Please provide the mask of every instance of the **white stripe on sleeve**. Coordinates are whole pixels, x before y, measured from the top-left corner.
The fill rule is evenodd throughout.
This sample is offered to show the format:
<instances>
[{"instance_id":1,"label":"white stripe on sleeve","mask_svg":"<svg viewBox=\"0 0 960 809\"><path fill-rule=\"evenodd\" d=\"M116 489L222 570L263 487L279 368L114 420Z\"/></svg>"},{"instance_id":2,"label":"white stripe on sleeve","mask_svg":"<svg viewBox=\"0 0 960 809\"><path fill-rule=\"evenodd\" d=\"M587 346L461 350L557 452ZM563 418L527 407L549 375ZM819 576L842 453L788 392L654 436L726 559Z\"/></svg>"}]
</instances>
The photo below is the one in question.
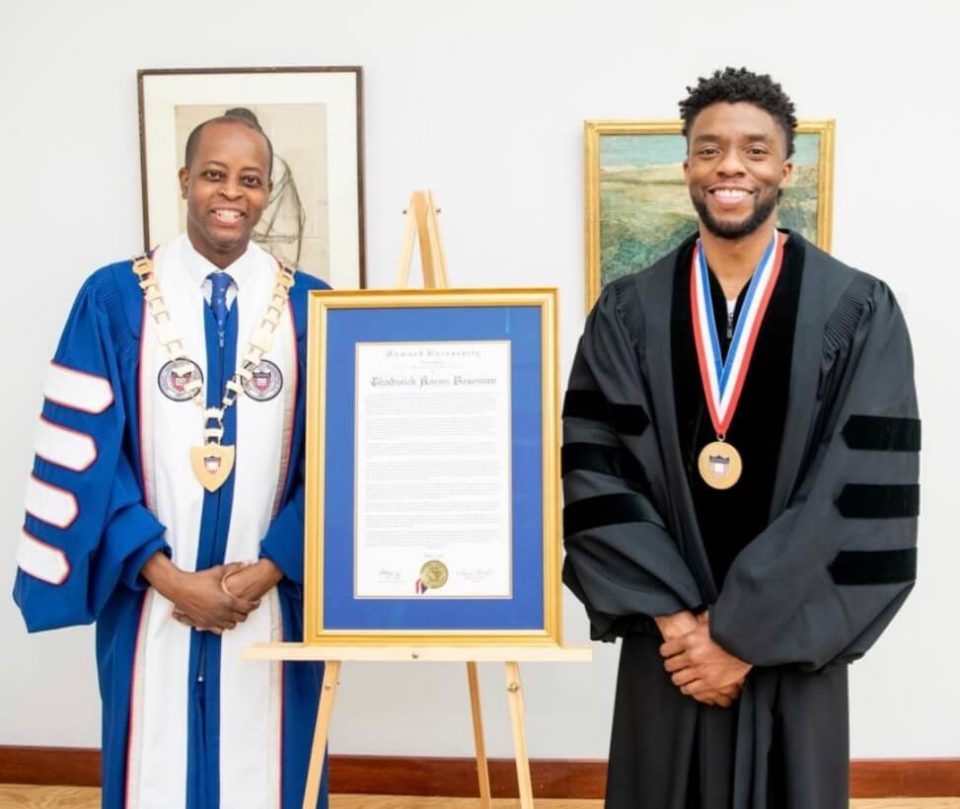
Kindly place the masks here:
<instances>
[{"instance_id":1,"label":"white stripe on sleeve","mask_svg":"<svg viewBox=\"0 0 960 809\"><path fill-rule=\"evenodd\" d=\"M97 448L93 438L89 434L59 426L41 417L35 444L35 453L45 460L71 470L81 472L89 468L97 458Z\"/></svg>"},{"instance_id":2,"label":"white stripe on sleeve","mask_svg":"<svg viewBox=\"0 0 960 809\"><path fill-rule=\"evenodd\" d=\"M41 541L22 528L17 553L17 563L21 570L33 577L54 585L61 585L69 575L70 567L65 555L62 550Z\"/></svg>"},{"instance_id":3,"label":"white stripe on sleeve","mask_svg":"<svg viewBox=\"0 0 960 809\"><path fill-rule=\"evenodd\" d=\"M75 496L70 492L53 485L44 482L31 475L28 481L26 496L26 511L35 517L56 527L63 529L69 528L79 515L79 509Z\"/></svg>"},{"instance_id":4,"label":"white stripe on sleeve","mask_svg":"<svg viewBox=\"0 0 960 809\"><path fill-rule=\"evenodd\" d=\"M51 362L51 364L44 391L45 398L54 403L92 414L103 413L113 402L113 392L109 382L106 378L82 372Z\"/></svg>"}]
</instances>

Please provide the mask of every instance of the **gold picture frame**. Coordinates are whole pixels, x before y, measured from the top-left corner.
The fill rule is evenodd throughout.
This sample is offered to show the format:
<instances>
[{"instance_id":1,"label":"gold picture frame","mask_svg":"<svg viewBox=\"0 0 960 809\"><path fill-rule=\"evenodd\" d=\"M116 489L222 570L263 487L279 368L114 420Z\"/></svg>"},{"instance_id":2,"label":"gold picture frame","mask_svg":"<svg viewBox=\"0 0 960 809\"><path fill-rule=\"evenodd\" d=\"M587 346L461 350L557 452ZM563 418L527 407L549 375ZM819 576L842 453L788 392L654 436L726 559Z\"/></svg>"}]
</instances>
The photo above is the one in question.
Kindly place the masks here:
<instances>
[{"instance_id":1,"label":"gold picture frame","mask_svg":"<svg viewBox=\"0 0 960 809\"><path fill-rule=\"evenodd\" d=\"M310 294L307 382L305 586L305 644L339 646L504 646L557 647L561 645L559 408L557 298L556 289L315 291ZM456 595L441 601L441 593L407 589L400 596L364 593L359 586L360 530L360 448L370 445L360 438L364 409L374 394L360 391L360 380L371 378L361 367L361 349L395 343L403 352L424 343L441 350L473 341L506 342L508 346L507 398L510 481L508 486L509 538L509 597ZM380 409L409 407L418 417L431 415L430 398L414 400L411 389L404 389L405 399L377 404ZM415 490L443 503L444 479ZM425 579L423 562L410 551L403 567L405 577L418 568ZM404 529L421 515L404 515ZM363 549L372 545L364 532ZM450 371L441 363L438 374ZM457 570L451 562L451 582Z\"/></svg>"},{"instance_id":2,"label":"gold picture frame","mask_svg":"<svg viewBox=\"0 0 960 809\"><path fill-rule=\"evenodd\" d=\"M622 274L649 266L652 261L677 246L695 227L696 218L683 183L681 163L686 151L680 120L588 120L584 122L585 170L586 307L589 312L604 285ZM796 215L785 223L829 253L832 239L835 120L805 120L798 122L794 161L797 166L796 180L786 191L781 211Z\"/></svg>"}]
</instances>

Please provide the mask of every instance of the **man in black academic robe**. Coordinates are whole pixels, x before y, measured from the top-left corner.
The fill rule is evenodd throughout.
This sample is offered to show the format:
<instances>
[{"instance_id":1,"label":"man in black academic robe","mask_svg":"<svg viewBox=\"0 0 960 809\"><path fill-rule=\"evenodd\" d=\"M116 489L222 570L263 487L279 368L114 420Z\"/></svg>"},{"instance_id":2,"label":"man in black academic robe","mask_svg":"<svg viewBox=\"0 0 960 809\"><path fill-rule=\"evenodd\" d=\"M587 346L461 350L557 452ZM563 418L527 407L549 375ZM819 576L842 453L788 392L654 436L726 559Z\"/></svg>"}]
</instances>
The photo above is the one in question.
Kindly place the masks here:
<instances>
[{"instance_id":1,"label":"man in black academic robe","mask_svg":"<svg viewBox=\"0 0 960 809\"><path fill-rule=\"evenodd\" d=\"M871 646L907 597L915 578L920 434L908 333L896 301L883 282L837 262L795 233L775 231L776 202L792 171L793 105L770 77L729 69L701 81L681 104L689 150L684 173L700 222L699 234L651 267L608 285L589 317L575 358L564 406L565 583L585 603L594 639L622 640L606 799L609 809L841 809L848 801L847 665ZM708 322L711 309L721 361L755 330L732 420L719 431L711 392L694 322ZM740 451L743 472L733 487L720 488L698 456L716 438ZM779 246L777 272L762 306L751 289L770 244ZM691 281L703 253L707 293L698 299Z\"/></svg>"}]
</instances>

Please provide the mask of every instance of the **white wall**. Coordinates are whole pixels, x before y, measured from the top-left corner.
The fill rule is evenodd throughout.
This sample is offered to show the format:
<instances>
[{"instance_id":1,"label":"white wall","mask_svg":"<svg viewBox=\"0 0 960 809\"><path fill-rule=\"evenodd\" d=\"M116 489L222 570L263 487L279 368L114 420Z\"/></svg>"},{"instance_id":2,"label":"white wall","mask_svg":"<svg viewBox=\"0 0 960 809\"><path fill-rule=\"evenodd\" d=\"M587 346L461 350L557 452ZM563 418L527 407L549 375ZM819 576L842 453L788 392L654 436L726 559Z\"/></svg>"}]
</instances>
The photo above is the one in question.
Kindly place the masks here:
<instances>
[{"instance_id":1,"label":"white wall","mask_svg":"<svg viewBox=\"0 0 960 809\"><path fill-rule=\"evenodd\" d=\"M852 751L855 757L959 756L960 701L954 678L960 664L954 616L960 555L952 497L957 477L957 419L950 416L960 396L954 353L960 346L960 281L953 227L957 222L956 145L960 138L957 93L959 9L954 3L735 0L731 3L549 0L465 2L447 0L201 3L197 0L54 2L4 3L0 32L0 145L2 172L0 267L8 290L0 310L4 382L0 519L0 744L97 746L100 737L91 630L79 629L28 637L8 594L44 369L75 291L89 271L141 247L141 217L135 70L144 67L358 64L364 66L368 275L372 286L389 286L401 240L401 211L411 190L432 187L443 208L441 224L453 282L461 286L554 285L561 287L564 376L583 323L583 118L674 118L685 86L717 66L742 64L773 74L794 97L801 117L838 119L834 253L888 280L898 293L913 331L924 423L922 549L919 587L889 632L852 674ZM469 715L463 667L347 665L332 731L332 751L470 755ZM529 747L534 757L605 758L617 651L605 645L592 665L528 666L526 672ZM499 668L481 670L491 754L509 755L510 743ZM567 639L585 640L586 623L578 604L566 600Z\"/></svg>"}]
</instances>

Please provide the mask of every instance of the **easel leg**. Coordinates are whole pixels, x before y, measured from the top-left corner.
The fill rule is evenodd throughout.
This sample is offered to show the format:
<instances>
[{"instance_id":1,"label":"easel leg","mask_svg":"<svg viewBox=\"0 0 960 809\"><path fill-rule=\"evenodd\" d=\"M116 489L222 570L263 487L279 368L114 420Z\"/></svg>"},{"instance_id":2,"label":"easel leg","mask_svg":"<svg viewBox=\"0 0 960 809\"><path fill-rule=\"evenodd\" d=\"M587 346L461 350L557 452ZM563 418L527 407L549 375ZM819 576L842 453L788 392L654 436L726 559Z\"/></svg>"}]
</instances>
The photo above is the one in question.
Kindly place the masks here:
<instances>
[{"instance_id":1,"label":"easel leg","mask_svg":"<svg viewBox=\"0 0 960 809\"><path fill-rule=\"evenodd\" d=\"M477 667L475 662L467 662L467 669L476 754L479 784L481 809L492 809L488 764L486 755L478 684Z\"/></svg>"},{"instance_id":2,"label":"easel leg","mask_svg":"<svg viewBox=\"0 0 960 809\"><path fill-rule=\"evenodd\" d=\"M329 728L340 672L341 661L326 661L310 759L303 804L303 809L315 809L319 794Z\"/></svg>"},{"instance_id":3,"label":"easel leg","mask_svg":"<svg viewBox=\"0 0 960 809\"><path fill-rule=\"evenodd\" d=\"M425 288L437 288L438 286L433 246L430 237L429 219L432 213L435 217L435 212L429 204L426 192L415 192L412 202L416 213L421 258Z\"/></svg>"},{"instance_id":4,"label":"easel leg","mask_svg":"<svg viewBox=\"0 0 960 809\"><path fill-rule=\"evenodd\" d=\"M396 286L401 289L408 287L410 269L413 253L414 243L418 233L413 198L411 198L405 215L406 221L403 245L396 275Z\"/></svg>"},{"instance_id":5,"label":"easel leg","mask_svg":"<svg viewBox=\"0 0 960 809\"><path fill-rule=\"evenodd\" d=\"M524 710L519 667L517 662L506 662L506 677L517 770L520 804L521 809L533 809L533 795L529 761L525 737L524 722Z\"/></svg>"},{"instance_id":6,"label":"easel leg","mask_svg":"<svg viewBox=\"0 0 960 809\"><path fill-rule=\"evenodd\" d=\"M440 288L446 288L450 287L446 266L445 255L440 241L439 226L437 217L438 211L432 192L428 191L426 195L428 208L426 212L427 216L429 240L432 254L435 260L435 268L436 286Z\"/></svg>"}]
</instances>

